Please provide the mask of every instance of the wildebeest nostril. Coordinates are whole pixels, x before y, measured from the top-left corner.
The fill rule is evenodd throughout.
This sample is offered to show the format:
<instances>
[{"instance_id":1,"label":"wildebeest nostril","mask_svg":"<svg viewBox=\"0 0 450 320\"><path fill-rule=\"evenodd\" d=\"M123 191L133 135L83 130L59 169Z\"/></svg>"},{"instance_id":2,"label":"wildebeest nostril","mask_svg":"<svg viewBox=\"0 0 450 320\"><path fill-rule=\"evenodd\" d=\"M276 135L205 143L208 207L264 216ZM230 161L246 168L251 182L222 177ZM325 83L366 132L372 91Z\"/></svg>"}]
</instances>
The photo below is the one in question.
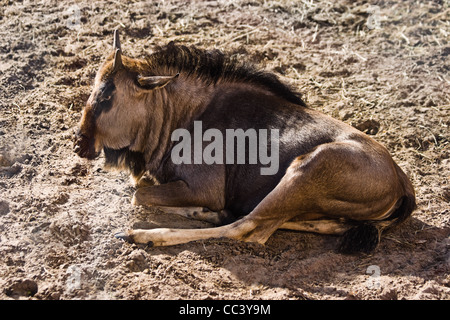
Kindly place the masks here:
<instances>
[{"instance_id":1,"label":"wildebeest nostril","mask_svg":"<svg viewBox=\"0 0 450 320\"><path fill-rule=\"evenodd\" d=\"M79 128L77 128L73 133L73 138L75 139L79 139L83 136L85 136L82 133L81 129Z\"/></svg>"},{"instance_id":2,"label":"wildebeest nostril","mask_svg":"<svg viewBox=\"0 0 450 320\"><path fill-rule=\"evenodd\" d=\"M90 140L90 138L86 135L82 133L81 129L77 129L73 134L73 141L76 143L80 143L84 140Z\"/></svg>"}]
</instances>

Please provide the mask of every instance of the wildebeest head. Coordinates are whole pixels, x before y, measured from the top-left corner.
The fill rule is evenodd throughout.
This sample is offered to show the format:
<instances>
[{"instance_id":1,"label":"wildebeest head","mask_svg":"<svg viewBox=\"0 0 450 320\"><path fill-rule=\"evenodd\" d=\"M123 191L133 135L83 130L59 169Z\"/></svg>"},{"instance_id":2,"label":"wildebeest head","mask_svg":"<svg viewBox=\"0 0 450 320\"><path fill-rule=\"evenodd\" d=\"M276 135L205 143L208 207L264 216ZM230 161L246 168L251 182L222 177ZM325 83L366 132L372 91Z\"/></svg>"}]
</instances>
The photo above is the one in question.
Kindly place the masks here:
<instances>
[{"instance_id":1,"label":"wildebeest head","mask_svg":"<svg viewBox=\"0 0 450 320\"><path fill-rule=\"evenodd\" d=\"M81 158L94 159L104 147L111 149L119 149L128 148L133 151L139 151L141 142L136 141L139 132L144 126L150 111L146 101L150 92L165 86L179 75L165 76L158 75L152 76L143 76L147 70L142 70L139 60L123 56L117 30L114 33L114 40L113 51L100 68L96 76L93 89L84 109L74 141L74 150Z\"/></svg>"}]
</instances>

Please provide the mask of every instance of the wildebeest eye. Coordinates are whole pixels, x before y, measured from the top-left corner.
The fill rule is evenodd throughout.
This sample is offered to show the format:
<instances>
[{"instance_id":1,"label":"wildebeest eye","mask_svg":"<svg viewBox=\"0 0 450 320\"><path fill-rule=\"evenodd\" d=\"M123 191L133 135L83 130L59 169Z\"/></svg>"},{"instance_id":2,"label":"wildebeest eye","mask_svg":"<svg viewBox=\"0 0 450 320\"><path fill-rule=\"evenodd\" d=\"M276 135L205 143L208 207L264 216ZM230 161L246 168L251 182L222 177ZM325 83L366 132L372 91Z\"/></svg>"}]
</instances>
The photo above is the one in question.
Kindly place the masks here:
<instances>
[{"instance_id":1,"label":"wildebeest eye","mask_svg":"<svg viewBox=\"0 0 450 320\"><path fill-rule=\"evenodd\" d=\"M98 102L101 103L107 102L111 100L112 96L113 95L108 95L110 96L102 97L100 98Z\"/></svg>"},{"instance_id":2,"label":"wildebeest eye","mask_svg":"<svg viewBox=\"0 0 450 320\"><path fill-rule=\"evenodd\" d=\"M110 100L115 89L115 86L113 82L107 82L103 84L102 84L99 89L100 91L99 97L99 101L105 101Z\"/></svg>"}]
</instances>

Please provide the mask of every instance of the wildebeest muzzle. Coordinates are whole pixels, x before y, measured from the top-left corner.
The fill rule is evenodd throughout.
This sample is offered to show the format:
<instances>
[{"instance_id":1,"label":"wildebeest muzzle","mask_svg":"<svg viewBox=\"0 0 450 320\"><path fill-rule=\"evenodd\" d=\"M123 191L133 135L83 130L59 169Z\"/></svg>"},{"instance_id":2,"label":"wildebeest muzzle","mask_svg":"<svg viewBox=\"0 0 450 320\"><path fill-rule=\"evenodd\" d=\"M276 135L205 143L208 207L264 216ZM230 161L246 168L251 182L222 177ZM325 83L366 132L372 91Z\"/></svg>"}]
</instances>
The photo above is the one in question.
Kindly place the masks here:
<instances>
[{"instance_id":1,"label":"wildebeest muzzle","mask_svg":"<svg viewBox=\"0 0 450 320\"><path fill-rule=\"evenodd\" d=\"M95 149L95 138L93 137L89 137L86 135L82 133L80 129L77 129L76 133L74 135L74 152L80 156L80 157L85 158L91 160L91 159L95 159L99 154Z\"/></svg>"}]
</instances>

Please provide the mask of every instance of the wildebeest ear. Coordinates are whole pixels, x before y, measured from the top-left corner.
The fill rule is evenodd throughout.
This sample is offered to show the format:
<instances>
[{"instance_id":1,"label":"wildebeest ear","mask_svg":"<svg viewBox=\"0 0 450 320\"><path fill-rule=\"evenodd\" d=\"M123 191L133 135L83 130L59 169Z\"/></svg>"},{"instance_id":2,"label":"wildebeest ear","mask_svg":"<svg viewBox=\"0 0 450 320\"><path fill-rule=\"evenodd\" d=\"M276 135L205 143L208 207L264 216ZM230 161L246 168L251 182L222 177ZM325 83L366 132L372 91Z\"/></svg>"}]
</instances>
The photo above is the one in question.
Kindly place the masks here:
<instances>
[{"instance_id":1,"label":"wildebeest ear","mask_svg":"<svg viewBox=\"0 0 450 320\"><path fill-rule=\"evenodd\" d=\"M116 49L115 52L113 66L113 72L115 72L122 68L123 64L122 63L121 51L120 49Z\"/></svg>"},{"instance_id":2,"label":"wildebeest ear","mask_svg":"<svg viewBox=\"0 0 450 320\"><path fill-rule=\"evenodd\" d=\"M175 74L177 75L171 76L149 76L145 77L140 75L136 78L140 86L145 89L150 90L160 88L162 88L168 84L179 76L179 73Z\"/></svg>"}]
</instances>

